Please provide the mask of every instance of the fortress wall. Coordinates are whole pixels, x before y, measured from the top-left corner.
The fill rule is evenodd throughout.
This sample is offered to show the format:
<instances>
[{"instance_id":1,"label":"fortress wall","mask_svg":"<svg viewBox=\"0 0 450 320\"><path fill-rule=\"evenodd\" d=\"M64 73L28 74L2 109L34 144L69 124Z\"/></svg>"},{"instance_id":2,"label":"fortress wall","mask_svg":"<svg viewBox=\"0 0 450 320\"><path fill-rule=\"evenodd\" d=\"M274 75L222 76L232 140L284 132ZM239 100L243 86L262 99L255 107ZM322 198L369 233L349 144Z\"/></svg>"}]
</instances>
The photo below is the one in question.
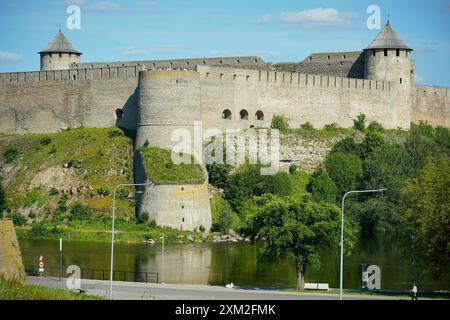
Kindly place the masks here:
<instances>
[{"instance_id":1,"label":"fortress wall","mask_svg":"<svg viewBox=\"0 0 450 320\"><path fill-rule=\"evenodd\" d=\"M1 277L8 281L16 281L23 284L26 282L26 277L19 245L14 227L13 220L0 220L0 277Z\"/></svg>"},{"instance_id":2,"label":"fortress wall","mask_svg":"<svg viewBox=\"0 0 450 320\"><path fill-rule=\"evenodd\" d=\"M140 67L144 65L147 69L170 68L191 68L197 65L214 65L218 66L222 65L227 66L245 67L252 66L265 66L266 64L261 58L254 56L248 57L229 57L207 58L183 59L161 60L147 60L137 61L115 62L101 62L79 63L72 65L72 69L96 68L113 67L136 66Z\"/></svg>"},{"instance_id":3,"label":"fortress wall","mask_svg":"<svg viewBox=\"0 0 450 320\"><path fill-rule=\"evenodd\" d=\"M88 127L105 127L117 125L134 131L137 115L137 94L135 94L138 82L137 76L139 71L137 67L64 70L36 72L4 73L0 75L0 116L2 120L0 124L0 132L19 133L35 132L33 133L55 132L62 128L83 126ZM122 109L124 113L123 118L117 119L116 109Z\"/></svg>"},{"instance_id":4,"label":"fortress wall","mask_svg":"<svg viewBox=\"0 0 450 320\"><path fill-rule=\"evenodd\" d=\"M418 123L420 120L425 121L434 126L439 126L450 127L450 88L431 86L417 86L412 98L413 106L411 112L412 121Z\"/></svg>"},{"instance_id":5,"label":"fortress wall","mask_svg":"<svg viewBox=\"0 0 450 320\"><path fill-rule=\"evenodd\" d=\"M343 78L338 77L267 71L258 71L238 69L230 70L224 70L220 68L206 67L199 69L201 80L202 120L205 128L219 128L223 130L229 127L244 128L269 126L274 115L283 114L289 118L291 126L296 127L306 122L311 122L314 126L319 127L335 122L343 127L349 127L353 125L353 120L361 113L365 113L369 121L377 121L390 128L397 128L395 107L397 98L395 86L392 82ZM232 120L222 120L222 112L228 108L232 113ZM248 110L249 120L241 120L239 114L242 109ZM264 114L264 121L256 120L255 114L260 109Z\"/></svg>"}]
</instances>

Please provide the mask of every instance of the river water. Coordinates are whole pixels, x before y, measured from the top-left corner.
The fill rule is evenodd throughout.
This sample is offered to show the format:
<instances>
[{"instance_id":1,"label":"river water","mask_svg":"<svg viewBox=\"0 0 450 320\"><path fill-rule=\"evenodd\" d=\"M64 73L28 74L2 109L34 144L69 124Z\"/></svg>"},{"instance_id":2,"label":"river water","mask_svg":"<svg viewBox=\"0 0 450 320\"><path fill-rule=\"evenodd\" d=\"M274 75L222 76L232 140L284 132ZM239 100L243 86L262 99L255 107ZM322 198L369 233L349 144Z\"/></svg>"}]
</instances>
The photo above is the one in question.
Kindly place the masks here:
<instances>
[{"instance_id":1,"label":"river water","mask_svg":"<svg viewBox=\"0 0 450 320\"><path fill-rule=\"evenodd\" d=\"M287 261L275 261L261 264L257 264L258 245L244 243L214 243L165 245L165 283L224 285L231 282L238 286L289 288L295 287L296 281L295 268ZM403 290L410 289L414 278L411 257L406 257L393 237L379 236L370 238L362 238L350 257L345 257L344 274L344 288L353 289L361 289L361 264L375 264L381 267L381 288L388 290ZM161 245L132 244L116 243L115 248L115 270L139 272L145 271L158 272L161 280L163 264ZM109 270L110 258L110 243L76 242L65 241L63 245L63 266L77 265L84 269L102 269ZM25 266L37 266L40 254L44 256L46 267L57 267L59 259L59 241L51 240L29 240L23 239L19 241ZM320 270L307 269L306 282L328 283L333 289L339 286L339 250L330 250L322 253L322 266ZM416 274L416 280L420 290L450 290L450 275L444 274L438 278L428 275Z\"/></svg>"}]
</instances>

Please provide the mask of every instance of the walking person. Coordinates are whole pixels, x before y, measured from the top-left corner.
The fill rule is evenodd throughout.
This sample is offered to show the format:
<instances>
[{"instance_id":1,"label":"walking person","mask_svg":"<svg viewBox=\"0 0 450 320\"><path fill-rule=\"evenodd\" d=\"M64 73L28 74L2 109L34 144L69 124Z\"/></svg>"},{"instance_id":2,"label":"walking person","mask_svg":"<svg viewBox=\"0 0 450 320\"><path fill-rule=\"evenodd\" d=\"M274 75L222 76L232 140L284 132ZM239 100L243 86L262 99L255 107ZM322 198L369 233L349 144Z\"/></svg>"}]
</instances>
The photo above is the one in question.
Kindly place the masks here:
<instances>
[{"instance_id":1,"label":"walking person","mask_svg":"<svg viewBox=\"0 0 450 320\"><path fill-rule=\"evenodd\" d=\"M418 291L416 284L414 282L413 287L411 291L412 300L418 300L418 299L417 295Z\"/></svg>"}]
</instances>

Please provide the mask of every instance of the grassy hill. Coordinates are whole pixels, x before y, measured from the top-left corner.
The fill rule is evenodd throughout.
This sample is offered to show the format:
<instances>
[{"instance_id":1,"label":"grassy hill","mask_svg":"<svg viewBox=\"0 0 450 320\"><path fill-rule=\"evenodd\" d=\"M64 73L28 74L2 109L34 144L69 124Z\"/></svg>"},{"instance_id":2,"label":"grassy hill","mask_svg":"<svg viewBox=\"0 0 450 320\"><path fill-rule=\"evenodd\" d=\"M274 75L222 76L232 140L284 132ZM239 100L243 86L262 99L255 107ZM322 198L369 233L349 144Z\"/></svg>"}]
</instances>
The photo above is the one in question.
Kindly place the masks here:
<instances>
[{"instance_id":1,"label":"grassy hill","mask_svg":"<svg viewBox=\"0 0 450 320\"><path fill-rule=\"evenodd\" d=\"M150 179L156 184L202 184L205 180L204 172L199 164L195 164L192 156L191 159L191 164L174 164L171 157L171 151L154 147L149 147L145 146L141 148L141 152L146 173Z\"/></svg>"},{"instance_id":2,"label":"grassy hill","mask_svg":"<svg viewBox=\"0 0 450 320\"><path fill-rule=\"evenodd\" d=\"M132 140L124 135L122 131L116 128L98 129L79 128L51 134L0 135L0 174L3 178L3 185L5 189L7 201L10 210L19 212L26 217L29 221L46 219L54 216L56 211L67 211L73 204L78 203L88 206L96 214L110 213L112 203L111 194L113 187L120 183L132 182ZM119 194L118 207L118 216L134 216L134 195L126 191Z\"/></svg>"}]
</instances>

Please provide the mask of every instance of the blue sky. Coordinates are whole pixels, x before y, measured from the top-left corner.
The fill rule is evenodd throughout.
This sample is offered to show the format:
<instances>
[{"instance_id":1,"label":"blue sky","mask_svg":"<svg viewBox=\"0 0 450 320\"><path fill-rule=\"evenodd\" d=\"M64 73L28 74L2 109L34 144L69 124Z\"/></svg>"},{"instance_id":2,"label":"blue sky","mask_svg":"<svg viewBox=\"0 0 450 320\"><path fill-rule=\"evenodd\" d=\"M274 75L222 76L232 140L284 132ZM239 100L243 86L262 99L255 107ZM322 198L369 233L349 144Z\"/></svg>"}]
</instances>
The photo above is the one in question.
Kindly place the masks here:
<instances>
[{"instance_id":1,"label":"blue sky","mask_svg":"<svg viewBox=\"0 0 450 320\"><path fill-rule=\"evenodd\" d=\"M202 0L26 0L20 1L0 0L0 72L39 70L38 52L53 38L57 30L57 24L61 24L64 32L78 50L83 52L82 62L205 57L240 55L257 55L269 62L300 61L313 52L346 51L360 50L367 46L380 30L370 30L366 27L367 7L374 4L381 8L383 25L389 13L395 29L409 46L415 49L417 83L450 86L450 0L407 1L343 0L336 1L322 0L228 0L224 1ZM67 30L66 23L68 16L66 9L72 3L81 7L81 30Z\"/></svg>"}]
</instances>

